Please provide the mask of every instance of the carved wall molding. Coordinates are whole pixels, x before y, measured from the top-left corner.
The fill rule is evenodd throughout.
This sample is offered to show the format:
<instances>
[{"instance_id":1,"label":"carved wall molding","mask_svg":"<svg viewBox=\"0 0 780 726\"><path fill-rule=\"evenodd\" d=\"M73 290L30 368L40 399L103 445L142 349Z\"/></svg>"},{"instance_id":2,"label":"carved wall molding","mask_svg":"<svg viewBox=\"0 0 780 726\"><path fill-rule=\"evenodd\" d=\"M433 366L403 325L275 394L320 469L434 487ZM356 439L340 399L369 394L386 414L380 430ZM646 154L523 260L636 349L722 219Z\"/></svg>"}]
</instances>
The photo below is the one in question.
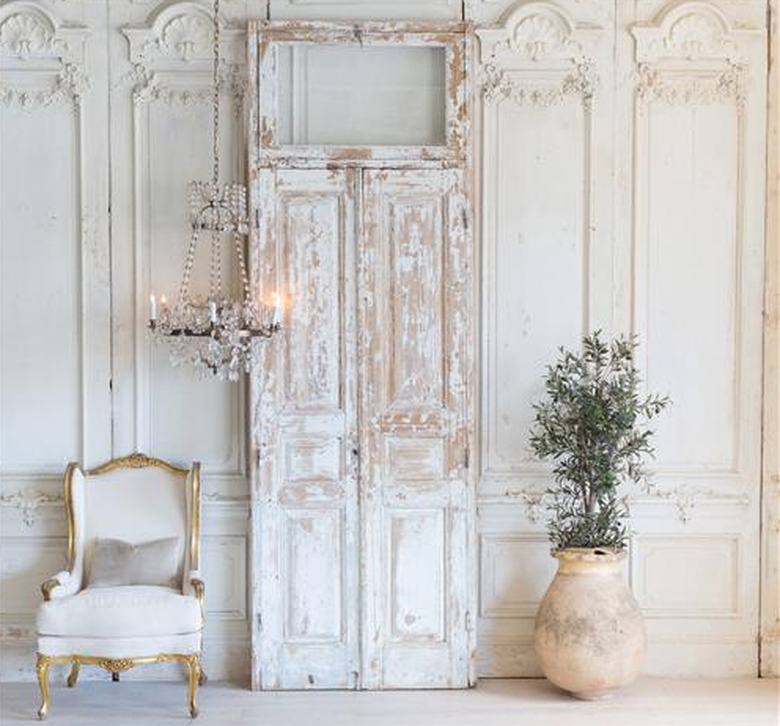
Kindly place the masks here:
<instances>
[{"instance_id":1,"label":"carved wall molding","mask_svg":"<svg viewBox=\"0 0 780 726\"><path fill-rule=\"evenodd\" d=\"M509 99L520 105L547 106L561 103L570 98L581 98L588 106L600 82L591 59L584 58L573 64L572 69L556 82L523 82L516 78L509 72L492 63L485 65L482 70L482 90L484 101L489 102L502 98Z\"/></svg>"},{"instance_id":2,"label":"carved wall molding","mask_svg":"<svg viewBox=\"0 0 780 726\"><path fill-rule=\"evenodd\" d=\"M667 73L647 64L640 64L636 77L636 90L638 99L645 104L658 101L670 104L699 105L718 103L734 103L741 110L745 103L747 91L747 70L744 64L729 63L726 69L719 73L708 77L696 77L692 76L682 77Z\"/></svg>"},{"instance_id":3,"label":"carved wall molding","mask_svg":"<svg viewBox=\"0 0 780 726\"><path fill-rule=\"evenodd\" d=\"M210 7L196 2L179 2L156 9L142 26L125 27L122 31L130 43L130 61L135 64L145 64L170 61L180 64L210 64L213 58L213 21ZM245 30L231 27L225 18L221 18L221 55L229 62L237 62L243 55L241 44L245 36Z\"/></svg>"},{"instance_id":4,"label":"carved wall molding","mask_svg":"<svg viewBox=\"0 0 780 726\"><path fill-rule=\"evenodd\" d=\"M9 105L16 105L27 110L42 107L46 107L59 103L68 102L77 107L81 104L83 94L89 86L89 80L86 76L82 67L75 64L67 64L56 75L52 84L47 88L28 88L24 86L12 86L0 83L0 102Z\"/></svg>"},{"instance_id":5,"label":"carved wall molding","mask_svg":"<svg viewBox=\"0 0 780 726\"><path fill-rule=\"evenodd\" d=\"M506 13L498 27L481 28L476 31L480 39L480 56L483 64L496 60L534 65L559 61L569 61L599 54L599 47L603 38L602 28L585 25L578 25L568 12L553 2L531 2L517 4Z\"/></svg>"},{"instance_id":6,"label":"carved wall molding","mask_svg":"<svg viewBox=\"0 0 780 726\"><path fill-rule=\"evenodd\" d=\"M750 499L746 494L732 493L697 485L681 485L670 487L650 483L643 493L625 493L623 499L628 507L667 504L673 508L679 522L686 525L692 522L695 512L706 506L724 506L744 508L750 505ZM545 512L552 502L552 497L543 485L515 485L509 484L495 494L479 496L479 506L494 505L511 505L522 504L524 517L532 524L543 524L545 520Z\"/></svg>"},{"instance_id":7,"label":"carved wall molding","mask_svg":"<svg viewBox=\"0 0 780 726\"><path fill-rule=\"evenodd\" d=\"M641 63L658 59L692 61L720 59L736 63L743 61L748 53L746 44L752 41L764 31L747 28L735 28L720 8L708 2L693 1L672 5L659 16L655 22L648 24L635 24L630 30L636 42L636 60Z\"/></svg>"},{"instance_id":8,"label":"carved wall molding","mask_svg":"<svg viewBox=\"0 0 780 726\"><path fill-rule=\"evenodd\" d=\"M28 528L32 528L36 521L36 514L38 509L41 505L58 504L63 503L63 496L56 494L51 494L33 489L25 491L19 490L12 493L0 493L0 506L13 507L17 509L20 513L24 523Z\"/></svg>"},{"instance_id":9,"label":"carved wall molding","mask_svg":"<svg viewBox=\"0 0 780 726\"><path fill-rule=\"evenodd\" d=\"M171 78L172 74L168 74L155 71L138 62L126 76L126 81L132 85L132 95L134 106L159 101L172 106L187 106L212 103L213 91L210 83L204 80L202 84L182 84L181 80ZM233 64L221 69L220 93L231 97L234 102L234 115L240 116L245 93L245 86L242 75L243 66Z\"/></svg>"},{"instance_id":10,"label":"carved wall molding","mask_svg":"<svg viewBox=\"0 0 780 726\"><path fill-rule=\"evenodd\" d=\"M11 58L24 61L30 61L50 59L60 60L64 63L71 62L81 62L83 58L82 42L89 32L84 26L66 25L42 5L26 0L15 0L0 7L0 58Z\"/></svg>"},{"instance_id":11,"label":"carved wall molding","mask_svg":"<svg viewBox=\"0 0 780 726\"><path fill-rule=\"evenodd\" d=\"M90 32L85 26L67 26L40 4L23 0L16 0L0 7L0 69L3 81L0 85L0 102L28 109L44 107L67 101L78 107L89 83L83 64L83 45Z\"/></svg>"}]
</instances>

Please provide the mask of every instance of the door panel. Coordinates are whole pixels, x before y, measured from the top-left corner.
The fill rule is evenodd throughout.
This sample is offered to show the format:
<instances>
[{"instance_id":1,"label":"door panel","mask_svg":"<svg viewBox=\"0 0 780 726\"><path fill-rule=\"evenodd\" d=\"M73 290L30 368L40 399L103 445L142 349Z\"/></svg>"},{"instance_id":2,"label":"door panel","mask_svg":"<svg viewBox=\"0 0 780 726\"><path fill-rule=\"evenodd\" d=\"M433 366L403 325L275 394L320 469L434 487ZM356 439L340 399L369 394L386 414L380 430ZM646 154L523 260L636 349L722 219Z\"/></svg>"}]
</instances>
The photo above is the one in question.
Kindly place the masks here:
<instances>
[{"instance_id":1,"label":"door panel","mask_svg":"<svg viewBox=\"0 0 780 726\"><path fill-rule=\"evenodd\" d=\"M469 384L469 249L467 243L468 210L463 189L463 174L460 170L364 171L359 254L361 417L360 446L361 453L362 649L362 685L367 688L467 686L470 659L468 542L470 522L469 505L468 446L470 434Z\"/></svg>"},{"instance_id":2,"label":"door panel","mask_svg":"<svg viewBox=\"0 0 780 726\"><path fill-rule=\"evenodd\" d=\"M255 275L267 296L276 290L286 302L282 333L267 347L261 378L255 380L255 442L258 454L254 514L255 554L262 574L255 599L259 636L253 644L254 686L272 689L355 687L358 669L357 630L357 493L355 437L356 428L354 342L354 172L315 170L260 171L254 193L260 214Z\"/></svg>"}]
</instances>

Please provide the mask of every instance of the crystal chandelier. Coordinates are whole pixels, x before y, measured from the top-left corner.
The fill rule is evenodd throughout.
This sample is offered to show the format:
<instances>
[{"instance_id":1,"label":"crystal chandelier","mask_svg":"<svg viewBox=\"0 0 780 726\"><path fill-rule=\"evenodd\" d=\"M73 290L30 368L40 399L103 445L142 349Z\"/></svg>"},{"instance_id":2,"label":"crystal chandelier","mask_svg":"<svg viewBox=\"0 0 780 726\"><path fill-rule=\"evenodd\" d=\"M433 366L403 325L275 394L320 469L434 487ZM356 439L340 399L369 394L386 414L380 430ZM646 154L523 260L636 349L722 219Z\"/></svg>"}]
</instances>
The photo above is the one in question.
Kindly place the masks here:
<instances>
[{"instance_id":1,"label":"crystal chandelier","mask_svg":"<svg viewBox=\"0 0 780 726\"><path fill-rule=\"evenodd\" d=\"M220 106L219 80L220 54L219 0L214 0L213 119L213 160L212 179L207 182L193 182L189 184L189 218L191 237L185 260L182 281L176 302L170 308L164 296L160 300L159 307L154 295L150 296L149 328L154 341L166 343L169 347L172 365L190 364L201 374L234 381L238 380L242 372L248 372L258 361L261 342L281 329L281 300L276 293L273 297L273 306L259 304L251 294L244 250L249 230L245 186L237 183L219 184L219 128ZM191 279L200 236L211 237L208 297L192 295ZM242 288L241 298L233 299L222 291L222 240L228 237L233 245Z\"/></svg>"}]
</instances>

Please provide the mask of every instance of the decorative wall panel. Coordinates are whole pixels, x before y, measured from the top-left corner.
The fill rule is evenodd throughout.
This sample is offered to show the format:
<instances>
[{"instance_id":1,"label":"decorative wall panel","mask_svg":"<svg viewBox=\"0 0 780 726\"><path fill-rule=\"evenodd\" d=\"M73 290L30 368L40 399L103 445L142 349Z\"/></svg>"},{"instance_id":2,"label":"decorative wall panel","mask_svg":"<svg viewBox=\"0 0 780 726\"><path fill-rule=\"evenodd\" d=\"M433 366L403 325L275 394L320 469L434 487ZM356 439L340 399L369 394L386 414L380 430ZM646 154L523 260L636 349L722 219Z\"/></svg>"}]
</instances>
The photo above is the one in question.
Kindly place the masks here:
<instances>
[{"instance_id":1,"label":"decorative wall panel","mask_svg":"<svg viewBox=\"0 0 780 726\"><path fill-rule=\"evenodd\" d=\"M647 615L650 639L649 672L721 675L756 672L755 648L749 647L758 605L757 538L760 483L761 273L765 93L765 26L760 3L634 1L615 4L616 18L607 15L610 4L559 2L475 3L475 16L499 17L496 27L478 28L482 76L482 177L483 327L480 510L480 673L502 675L537 674L532 649L533 614L551 566L543 545L530 546L545 521L546 470L528 452L527 437L532 420L531 402L542 396L543 365L553 359L558 345L573 345L585 330L637 333L642 341L639 361L648 389L670 394L674 404L658 421L654 488L630 493L636 537L631 554L630 579ZM518 580L501 595L502 572L515 571ZM692 587L684 572L707 573L701 587Z\"/></svg>"}]
</instances>

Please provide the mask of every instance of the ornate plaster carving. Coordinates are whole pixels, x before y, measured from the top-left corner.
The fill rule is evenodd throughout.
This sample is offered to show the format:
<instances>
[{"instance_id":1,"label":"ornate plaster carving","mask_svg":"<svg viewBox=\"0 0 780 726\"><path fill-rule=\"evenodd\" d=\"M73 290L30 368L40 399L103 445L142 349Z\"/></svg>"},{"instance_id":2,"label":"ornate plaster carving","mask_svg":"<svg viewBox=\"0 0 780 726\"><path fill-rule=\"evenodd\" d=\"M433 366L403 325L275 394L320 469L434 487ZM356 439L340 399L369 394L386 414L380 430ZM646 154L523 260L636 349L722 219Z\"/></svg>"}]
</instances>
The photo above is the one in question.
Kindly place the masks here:
<instances>
[{"instance_id":1,"label":"ornate plaster carving","mask_svg":"<svg viewBox=\"0 0 780 726\"><path fill-rule=\"evenodd\" d=\"M152 13L146 23L141 26L124 28L122 32L128 39L130 46L130 61L135 64L142 64L146 65L169 62L189 64L193 62L210 63L213 55L213 21L207 7L194 2L179 2L162 8ZM235 62L240 59L236 41L244 35L243 31L232 28L223 19L222 23L224 43L223 57Z\"/></svg>"},{"instance_id":2,"label":"ornate plaster carving","mask_svg":"<svg viewBox=\"0 0 780 726\"><path fill-rule=\"evenodd\" d=\"M75 64L67 64L57 74L53 85L47 88L31 88L0 85L0 102L9 105L16 104L25 109L33 109L39 107L47 107L57 103L70 102L76 106L80 106L84 91L88 88L89 82L81 67Z\"/></svg>"},{"instance_id":3,"label":"ornate plaster carving","mask_svg":"<svg viewBox=\"0 0 780 726\"><path fill-rule=\"evenodd\" d=\"M591 59L582 59L556 83L546 82L542 84L522 81L516 79L492 62L483 68L483 79L482 90L485 101L490 102L499 98L508 98L521 105L546 106L560 103L571 97L581 97L588 105L594 94L599 82Z\"/></svg>"},{"instance_id":4,"label":"ornate plaster carving","mask_svg":"<svg viewBox=\"0 0 780 726\"><path fill-rule=\"evenodd\" d=\"M637 24L631 30L636 42L636 58L639 63L663 59L674 59L687 61L721 59L736 63L743 61L747 54L745 44L762 31L734 27L720 8L708 2L691 1L673 5L661 14L656 21L650 24Z\"/></svg>"},{"instance_id":5,"label":"ornate plaster carving","mask_svg":"<svg viewBox=\"0 0 780 726\"><path fill-rule=\"evenodd\" d=\"M507 488L502 495L509 500L522 502L525 507L525 516L530 522L535 524L543 520L544 514L549 502L549 496L546 490L536 487Z\"/></svg>"},{"instance_id":6,"label":"ornate plaster carving","mask_svg":"<svg viewBox=\"0 0 780 726\"><path fill-rule=\"evenodd\" d=\"M25 0L16 0L0 7L0 66L3 82L0 86L0 103L15 104L27 109L46 106L65 101L79 105L82 96L89 84L83 69L83 43L89 32L85 26L65 26L42 6Z\"/></svg>"},{"instance_id":7,"label":"ornate plaster carving","mask_svg":"<svg viewBox=\"0 0 780 726\"><path fill-rule=\"evenodd\" d=\"M677 77L661 71L657 68L647 64L641 64L638 69L636 88L637 96L642 102L647 103L658 101L670 104L685 104L698 105L718 103L735 103L740 110L744 105L747 92L747 68L743 65L730 62L722 72L708 77Z\"/></svg>"},{"instance_id":8,"label":"ornate plaster carving","mask_svg":"<svg viewBox=\"0 0 780 726\"><path fill-rule=\"evenodd\" d=\"M60 54L67 49L67 44L62 40L55 39L55 29L49 18L43 14L31 9L17 12L6 16L0 24L0 47L5 53L22 58L26 58L37 55L43 55Z\"/></svg>"},{"instance_id":9,"label":"ornate plaster carving","mask_svg":"<svg viewBox=\"0 0 780 726\"><path fill-rule=\"evenodd\" d=\"M602 34L601 29L588 26L578 26L569 14L562 8L551 2L532 2L518 4L506 14L500 26L476 30L481 42L481 59L484 64L495 60L510 59L514 62L534 64L556 60L577 60L583 56L595 54Z\"/></svg>"},{"instance_id":10,"label":"ornate plaster carving","mask_svg":"<svg viewBox=\"0 0 780 726\"><path fill-rule=\"evenodd\" d=\"M153 71L146 65L140 63L135 65L125 78L133 87L132 95L134 104L139 105L155 101L160 101L171 106L186 106L210 103L213 97L213 91L210 85L198 87L185 87L164 82L165 74ZM245 93L245 85L242 75L242 67L238 65L231 65L222 69L220 76L220 93L227 93L234 99L234 114L240 114Z\"/></svg>"},{"instance_id":11,"label":"ornate plaster carving","mask_svg":"<svg viewBox=\"0 0 780 726\"><path fill-rule=\"evenodd\" d=\"M500 27L477 29L481 47L481 76L483 96L486 102L506 97L521 105L546 106L560 103L571 97L581 98L588 107L599 83L595 60L601 51L600 45L604 35L600 28L577 25L573 18L560 7L550 2L519 3L506 14ZM542 70L546 71L543 76L537 73Z\"/></svg>"},{"instance_id":12,"label":"ornate plaster carving","mask_svg":"<svg viewBox=\"0 0 780 726\"><path fill-rule=\"evenodd\" d=\"M65 25L43 5L27 0L15 0L0 6L0 57L24 61L47 59L59 60L63 63L81 63L83 59L83 41L89 32L86 27Z\"/></svg>"},{"instance_id":13,"label":"ornate plaster carving","mask_svg":"<svg viewBox=\"0 0 780 726\"><path fill-rule=\"evenodd\" d=\"M61 495L55 495L46 493L31 489L24 492L20 490L13 493L0 493L0 505L15 507L21 514L22 520L29 529L35 525L37 509L42 505L56 503L60 503L64 500Z\"/></svg>"},{"instance_id":14,"label":"ornate plaster carving","mask_svg":"<svg viewBox=\"0 0 780 726\"><path fill-rule=\"evenodd\" d=\"M679 522L688 525L692 520L697 509L708 504L718 504L728 500L730 506L738 505L745 506L750 502L746 495L730 494L698 486L683 485L667 488L650 483L643 494L625 494L624 501L630 507L643 504L666 503L673 508ZM526 520L534 524L544 521L545 512L551 501L550 495L546 489L536 485L514 485L506 487L498 497L490 497L482 503L497 503L506 504L518 502L523 503Z\"/></svg>"}]
</instances>

